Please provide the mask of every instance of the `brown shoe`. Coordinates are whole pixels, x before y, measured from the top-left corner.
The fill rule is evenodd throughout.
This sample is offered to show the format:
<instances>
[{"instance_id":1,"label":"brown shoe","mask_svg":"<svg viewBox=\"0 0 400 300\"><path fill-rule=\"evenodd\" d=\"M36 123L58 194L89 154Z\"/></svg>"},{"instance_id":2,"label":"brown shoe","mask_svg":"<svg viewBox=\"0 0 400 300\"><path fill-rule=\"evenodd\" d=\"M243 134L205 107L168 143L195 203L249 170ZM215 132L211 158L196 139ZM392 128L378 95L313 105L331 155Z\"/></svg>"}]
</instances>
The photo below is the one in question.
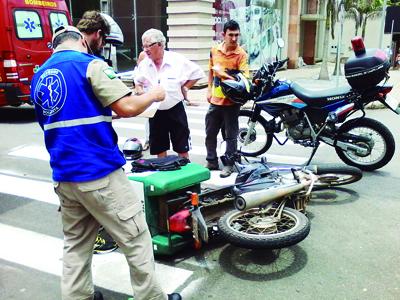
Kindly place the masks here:
<instances>
[{"instance_id":1,"label":"brown shoe","mask_svg":"<svg viewBox=\"0 0 400 300\"><path fill-rule=\"evenodd\" d=\"M224 166L221 172L220 173L220 177L223 178L229 177L234 171L233 166Z\"/></svg>"},{"instance_id":2,"label":"brown shoe","mask_svg":"<svg viewBox=\"0 0 400 300\"><path fill-rule=\"evenodd\" d=\"M207 168L211 171L212 170L219 170L219 167L218 162L207 161L206 165L204 166Z\"/></svg>"}]
</instances>

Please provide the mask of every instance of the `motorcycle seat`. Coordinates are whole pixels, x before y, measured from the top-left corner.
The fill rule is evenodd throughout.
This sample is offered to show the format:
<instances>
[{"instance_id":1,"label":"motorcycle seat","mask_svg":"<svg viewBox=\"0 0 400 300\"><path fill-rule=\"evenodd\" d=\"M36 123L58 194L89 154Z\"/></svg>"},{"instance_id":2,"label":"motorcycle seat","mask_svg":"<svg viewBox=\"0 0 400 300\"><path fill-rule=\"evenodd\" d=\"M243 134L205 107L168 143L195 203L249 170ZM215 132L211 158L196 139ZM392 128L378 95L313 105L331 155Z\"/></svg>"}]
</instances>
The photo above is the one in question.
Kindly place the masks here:
<instances>
[{"instance_id":1,"label":"motorcycle seat","mask_svg":"<svg viewBox=\"0 0 400 300\"><path fill-rule=\"evenodd\" d=\"M297 97L301 100L306 103L310 106L317 107L321 107L327 105L327 103L332 103L344 100L348 97L348 93L351 91L351 87L348 85L344 85L332 88L320 90L309 89L302 87L299 83L293 82L290 87L296 97Z\"/></svg>"}]
</instances>

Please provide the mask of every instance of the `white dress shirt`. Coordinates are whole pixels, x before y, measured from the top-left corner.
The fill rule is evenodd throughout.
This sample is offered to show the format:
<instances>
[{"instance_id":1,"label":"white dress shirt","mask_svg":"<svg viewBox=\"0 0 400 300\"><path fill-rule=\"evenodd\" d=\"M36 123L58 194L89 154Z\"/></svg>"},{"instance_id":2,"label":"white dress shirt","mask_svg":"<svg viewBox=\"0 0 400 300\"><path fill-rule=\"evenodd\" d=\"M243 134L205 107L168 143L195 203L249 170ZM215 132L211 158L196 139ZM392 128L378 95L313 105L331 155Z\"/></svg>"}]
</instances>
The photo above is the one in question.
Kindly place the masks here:
<instances>
[{"instance_id":1,"label":"white dress shirt","mask_svg":"<svg viewBox=\"0 0 400 300\"><path fill-rule=\"evenodd\" d=\"M166 91L166 99L160 103L159 110L166 110L171 108L184 99L181 89L187 80L197 80L205 76L204 73L198 65L184 57L184 56L178 53L164 50L163 63L158 71L153 61L149 57L144 58L138 66L135 78L135 84L143 85L144 91L147 91L150 87L157 86L159 83Z\"/></svg>"}]
</instances>

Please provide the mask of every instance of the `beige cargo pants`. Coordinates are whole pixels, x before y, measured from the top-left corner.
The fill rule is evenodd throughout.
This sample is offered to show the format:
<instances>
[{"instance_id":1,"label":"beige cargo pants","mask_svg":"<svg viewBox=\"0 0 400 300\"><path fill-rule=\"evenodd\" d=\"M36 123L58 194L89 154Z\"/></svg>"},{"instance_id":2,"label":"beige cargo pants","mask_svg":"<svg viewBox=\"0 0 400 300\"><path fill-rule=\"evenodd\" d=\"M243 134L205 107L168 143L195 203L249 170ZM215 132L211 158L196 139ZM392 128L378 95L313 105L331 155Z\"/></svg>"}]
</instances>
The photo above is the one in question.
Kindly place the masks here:
<instances>
[{"instance_id":1,"label":"beige cargo pants","mask_svg":"<svg viewBox=\"0 0 400 300\"><path fill-rule=\"evenodd\" d=\"M119 169L108 175L97 180L82 183L62 182L55 184L55 190L60 199L64 237L63 268L61 291L63 300L92 300L94 289L92 279L91 267L93 248L100 223L118 244L125 256L129 265L131 282L136 300L164 300L168 297L162 290L156 278L151 238L142 208L142 204L133 193L132 188L123 170ZM110 270L108 276L113 277L113 270Z\"/></svg>"}]
</instances>

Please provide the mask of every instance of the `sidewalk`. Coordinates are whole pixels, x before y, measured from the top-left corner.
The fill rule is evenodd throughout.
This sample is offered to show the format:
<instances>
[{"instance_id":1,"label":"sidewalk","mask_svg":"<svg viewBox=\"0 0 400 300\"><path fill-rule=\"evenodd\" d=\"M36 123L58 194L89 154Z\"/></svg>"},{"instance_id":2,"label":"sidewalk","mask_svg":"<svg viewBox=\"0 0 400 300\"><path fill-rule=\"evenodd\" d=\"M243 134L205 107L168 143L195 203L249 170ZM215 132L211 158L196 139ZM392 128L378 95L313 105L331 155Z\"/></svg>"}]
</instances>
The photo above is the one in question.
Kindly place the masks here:
<instances>
[{"instance_id":1,"label":"sidewalk","mask_svg":"<svg viewBox=\"0 0 400 300\"><path fill-rule=\"evenodd\" d=\"M315 65L311 65L296 69L288 69L277 72L276 78L287 79L301 83L306 88L318 90L336 87L338 82L340 86L347 84L347 80L343 75L338 78L332 75L330 80L318 80L320 69L320 63ZM389 70L390 78L388 83L393 84L393 91L389 94L400 103L400 83L400 70ZM196 90L190 90L188 96L190 100L196 104L201 105L207 104L206 98L207 88L203 88ZM334 64L332 63L328 65L329 73L332 74L334 70ZM370 108L381 108L382 105L374 105Z\"/></svg>"}]
</instances>

